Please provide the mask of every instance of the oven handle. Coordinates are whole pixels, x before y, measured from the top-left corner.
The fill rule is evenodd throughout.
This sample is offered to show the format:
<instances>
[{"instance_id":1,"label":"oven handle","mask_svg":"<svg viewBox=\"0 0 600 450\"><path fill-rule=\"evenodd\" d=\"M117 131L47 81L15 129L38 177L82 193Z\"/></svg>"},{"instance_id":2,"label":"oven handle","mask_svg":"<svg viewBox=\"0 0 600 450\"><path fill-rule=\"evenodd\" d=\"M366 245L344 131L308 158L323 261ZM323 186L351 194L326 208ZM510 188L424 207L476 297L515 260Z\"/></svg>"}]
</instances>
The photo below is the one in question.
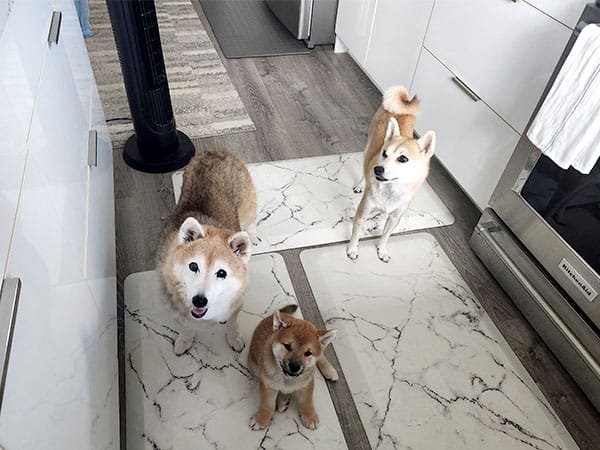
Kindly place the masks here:
<instances>
[{"instance_id":1,"label":"oven handle","mask_svg":"<svg viewBox=\"0 0 600 450\"><path fill-rule=\"evenodd\" d=\"M476 229L479 234L483 237L485 241L501 259L511 273L523 286L546 315L556 326L563 335L571 344L590 369L595 373L596 377L600 379L600 366L594 358L580 341L567 326L552 308L538 292L536 288L525 277L508 255L496 241L491 234L502 230L495 223L484 223L478 225Z\"/></svg>"},{"instance_id":2,"label":"oven handle","mask_svg":"<svg viewBox=\"0 0 600 450\"><path fill-rule=\"evenodd\" d=\"M2 401L8 368L8 364L17 310L21 287L21 280L18 278L12 278L3 280L0 290L0 412L2 407Z\"/></svg>"}]
</instances>

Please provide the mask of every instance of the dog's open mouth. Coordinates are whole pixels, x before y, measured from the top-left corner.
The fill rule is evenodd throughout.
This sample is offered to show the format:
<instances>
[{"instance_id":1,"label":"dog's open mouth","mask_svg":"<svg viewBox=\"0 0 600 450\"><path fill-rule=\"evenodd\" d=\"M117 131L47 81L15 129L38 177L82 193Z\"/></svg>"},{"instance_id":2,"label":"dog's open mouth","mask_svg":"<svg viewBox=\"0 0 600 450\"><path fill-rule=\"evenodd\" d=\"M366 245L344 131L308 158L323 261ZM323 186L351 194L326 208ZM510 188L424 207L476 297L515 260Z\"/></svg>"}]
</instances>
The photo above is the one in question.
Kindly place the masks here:
<instances>
[{"instance_id":1,"label":"dog's open mouth","mask_svg":"<svg viewBox=\"0 0 600 450\"><path fill-rule=\"evenodd\" d=\"M389 181L388 179L384 177L379 175L375 175L375 177L378 181L382 182Z\"/></svg>"},{"instance_id":2,"label":"dog's open mouth","mask_svg":"<svg viewBox=\"0 0 600 450\"><path fill-rule=\"evenodd\" d=\"M200 308L194 307L191 308L190 313L194 318L199 319L203 317L206 313L208 309L207 307Z\"/></svg>"}]
</instances>

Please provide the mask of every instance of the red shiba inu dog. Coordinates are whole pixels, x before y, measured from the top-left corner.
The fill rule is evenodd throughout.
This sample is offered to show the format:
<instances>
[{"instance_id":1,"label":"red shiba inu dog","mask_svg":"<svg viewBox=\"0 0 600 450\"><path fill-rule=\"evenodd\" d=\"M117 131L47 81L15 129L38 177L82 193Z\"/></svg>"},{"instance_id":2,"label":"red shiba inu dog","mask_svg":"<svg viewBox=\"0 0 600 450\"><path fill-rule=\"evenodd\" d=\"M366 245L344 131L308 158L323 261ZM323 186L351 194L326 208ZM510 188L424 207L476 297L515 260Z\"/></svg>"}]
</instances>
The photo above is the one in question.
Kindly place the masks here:
<instances>
[{"instance_id":1,"label":"red shiba inu dog","mask_svg":"<svg viewBox=\"0 0 600 450\"><path fill-rule=\"evenodd\" d=\"M250 420L250 426L255 430L263 429L269 425L276 407L278 411L282 412L288 409L291 394L297 393L299 415L302 422L307 428L314 429L318 427L319 419L313 405L314 372L316 364L326 379L333 381L338 379L338 373L322 352L335 336L336 330L318 330L310 322L290 316L297 308L297 305L291 305L262 320L254 331L249 350L248 361L250 370L260 381L260 408Z\"/></svg>"}]
</instances>

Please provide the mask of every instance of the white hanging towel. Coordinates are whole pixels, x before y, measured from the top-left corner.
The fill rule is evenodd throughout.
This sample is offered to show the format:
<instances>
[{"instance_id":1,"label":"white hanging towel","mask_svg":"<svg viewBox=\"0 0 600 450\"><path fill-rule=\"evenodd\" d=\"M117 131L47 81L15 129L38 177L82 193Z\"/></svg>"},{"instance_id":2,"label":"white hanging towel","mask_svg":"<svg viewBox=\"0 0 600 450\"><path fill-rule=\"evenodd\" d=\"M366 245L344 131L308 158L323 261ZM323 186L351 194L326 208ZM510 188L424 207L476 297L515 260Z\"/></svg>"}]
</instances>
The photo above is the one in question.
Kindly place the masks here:
<instances>
[{"instance_id":1,"label":"white hanging towel","mask_svg":"<svg viewBox=\"0 0 600 450\"><path fill-rule=\"evenodd\" d=\"M531 142L563 169L572 166L583 174L588 174L600 157L600 26L592 24L587 26L582 30L533 122L527 134Z\"/></svg>"}]
</instances>

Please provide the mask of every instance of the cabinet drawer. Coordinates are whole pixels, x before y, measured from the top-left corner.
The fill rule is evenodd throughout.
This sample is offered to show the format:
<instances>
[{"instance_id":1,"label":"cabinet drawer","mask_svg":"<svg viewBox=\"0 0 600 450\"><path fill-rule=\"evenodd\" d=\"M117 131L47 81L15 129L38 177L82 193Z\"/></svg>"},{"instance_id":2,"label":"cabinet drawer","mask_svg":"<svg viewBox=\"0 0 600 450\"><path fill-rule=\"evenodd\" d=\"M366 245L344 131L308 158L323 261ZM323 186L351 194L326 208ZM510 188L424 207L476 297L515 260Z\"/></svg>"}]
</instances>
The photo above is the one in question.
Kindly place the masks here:
<instances>
[{"instance_id":1,"label":"cabinet drawer","mask_svg":"<svg viewBox=\"0 0 600 450\"><path fill-rule=\"evenodd\" d=\"M379 0L376 8L372 33L365 65L365 69L382 91L394 85L400 84L410 88L427 27L428 22L433 4L433 0ZM402 17L402 27L398 23L398 17Z\"/></svg>"},{"instance_id":2,"label":"cabinet drawer","mask_svg":"<svg viewBox=\"0 0 600 450\"><path fill-rule=\"evenodd\" d=\"M347 47L352 56L364 67L368 47L375 8L377 0L339 0L336 24L336 34L343 42Z\"/></svg>"},{"instance_id":3,"label":"cabinet drawer","mask_svg":"<svg viewBox=\"0 0 600 450\"><path fill-rule=\"evenodd\" d=\"M481 209L487 206L490 197L520 136L500 118L482 101L475 101L462 90L452 79L454 75L450 72L426 50L424 50L415 76L414 91L419 93L422 103L422 112L417 121L417 129L421 134L430 129L436 130L437 138L436 155L456 180Z\"/></svg>"},{"instance_id":4,"label":"cabinet drawer","mask_svg":"<svg viewBox=\"0 0 600 450\"><path fill-rule=\"evenodd\" d=\"M516 130L522 133L550 75L570 35L568 28L523 1L512 2L507 0L438 0L434 7L426 39L425 46L453 72L459 75L472 89Z\"/></svg>"},{"instance_id":5,"label":"cabinet drawer","mask_svg":"<svg viewBox=\"0 0 600 450\"><path fill-rule=\"evenodd\" d=\"M92 112L90 128L97 132L96 147L96 165L89 167L86 247L86 279L102 279L116 276L114 201L113 168L113 158L112 147L99 95L94 80L91 87Z\"/></svg>"}]
</instances>

